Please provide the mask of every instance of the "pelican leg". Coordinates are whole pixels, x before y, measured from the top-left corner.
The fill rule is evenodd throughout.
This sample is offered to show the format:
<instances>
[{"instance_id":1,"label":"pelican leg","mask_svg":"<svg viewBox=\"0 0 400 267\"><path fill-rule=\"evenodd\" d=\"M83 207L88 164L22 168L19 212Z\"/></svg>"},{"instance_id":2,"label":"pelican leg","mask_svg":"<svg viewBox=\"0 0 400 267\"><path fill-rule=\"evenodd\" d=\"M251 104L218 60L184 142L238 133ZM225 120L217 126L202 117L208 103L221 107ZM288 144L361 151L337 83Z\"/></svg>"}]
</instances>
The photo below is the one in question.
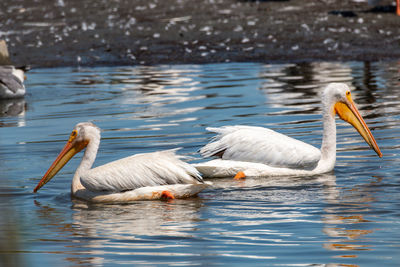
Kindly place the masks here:
<instances>
[{"instance_id":1,"label":"pelican leg","mask_svg":"<svg viewBox=\"0 0 400 267\"><path fill-rule=\"evenodd\" d=\"M246 177L246 176L243 171L239 171L239 173L238 171L234 177L235 180L245 179Z\"/></svg>"},{"instance_id":2,"label":"pelican leg","mask_svg":"<svg viewBox=\"0 0 400 267\"><path fill-rule=\"evenodd\" d=\"M167 190L163 190L165 191L162 191L161 195L161 199L166 200L171 200L175 199L174 195L169 191Z\"/></svg>"}]
</instances>

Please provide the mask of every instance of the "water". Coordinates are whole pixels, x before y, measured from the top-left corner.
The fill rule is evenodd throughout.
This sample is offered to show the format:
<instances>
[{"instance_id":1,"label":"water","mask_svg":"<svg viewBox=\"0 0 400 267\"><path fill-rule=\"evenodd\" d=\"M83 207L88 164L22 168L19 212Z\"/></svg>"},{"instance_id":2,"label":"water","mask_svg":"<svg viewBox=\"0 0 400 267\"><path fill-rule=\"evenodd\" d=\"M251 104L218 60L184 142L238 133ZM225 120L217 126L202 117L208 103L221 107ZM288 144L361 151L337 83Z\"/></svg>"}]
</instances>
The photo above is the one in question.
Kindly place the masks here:
<instances>
[{"instance_id":1,"label":"water","mask_svg":"<svg viewBox=\"0 0 400 267\"><path fill-rule=\"evenodd\" d=\"M24 100L1 102L0 137L0 266L62 266L169 265L187 266L196 265L217 266L221 265L302 266L331 264L335 266L399 266L400 233L400 176L398 148L400 101L399 63L364 63L360 62L323 63L273 65L253 64L178 65L172 66L35 69L28 73L26 84L29 93ZM71 160L57 176L35 195L32 190L61 149L75 124L82 121L92 121L102 128L102 141L95 166L133 154L180 147L179 153L192 157L192 162L203 161L196 151L213 136L205 132L205 127L240 124L263 126L271 128L319 147L322 134L319 93L322 87L333 80L351 84L354 98L385 156L379 159L352 127L338 120L338 155L334 173L302 178L263 178L235 181L231 179L213 179L214 186L204 191L196 198L169 202L147 201L124 205L95 205L69 199L70 180L81 157Z\"/></svg>"}]
</instances>

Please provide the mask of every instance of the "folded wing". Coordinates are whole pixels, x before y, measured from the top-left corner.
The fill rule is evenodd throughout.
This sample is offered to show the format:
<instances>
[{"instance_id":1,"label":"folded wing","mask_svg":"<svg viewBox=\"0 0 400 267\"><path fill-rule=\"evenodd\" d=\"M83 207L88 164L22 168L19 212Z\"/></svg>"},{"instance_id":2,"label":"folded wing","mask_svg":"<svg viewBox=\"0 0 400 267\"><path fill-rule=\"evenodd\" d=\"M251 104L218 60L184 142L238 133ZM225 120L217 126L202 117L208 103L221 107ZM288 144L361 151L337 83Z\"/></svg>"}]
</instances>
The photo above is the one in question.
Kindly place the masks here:
<instances>
[{"instance_id":1,"label":"folded wing","mask_svg":"<svg viewBox=\"0 0 400 267\"><path fill-rule=\"evenodd\" d=\"M300 141L266 128L246 126L226 126L219 128L207 128L207 130L214 132L218 134L212 141L201 149L200 152L203 156L208 157L215 156L227 160L261 163L273 167L300 168L314 168L320 159L321 155L320 150L310 145Z\"/></svg>"},{"instance_id":2,"label":"folded wing","mask_svg":"<svg viewBox=\"0 0 400 267\"><path fill-rule=\"evenodd\" d=\"M0 66L0 85L3 86L14 93L15 93L20 89L24 88L22 81L20 81L17 77L12 74L13 68L12 66Z\"/></svg>"},{"instance_id":3,"label":"folded wing","mask_svg":"<svg viewBox=\"0 0 400 267\"><path fill-rule=\"evenodd\" d=\"M176 150L168 150L153 153L139 154L114 161L90 170L80 177L82 185L90 191L98 191L121 192L127 191L142 187L175 184L196 184L203 183L202 178L197 170L189 164L182 161L175 153Z\"/></svg>"}]
</instances>

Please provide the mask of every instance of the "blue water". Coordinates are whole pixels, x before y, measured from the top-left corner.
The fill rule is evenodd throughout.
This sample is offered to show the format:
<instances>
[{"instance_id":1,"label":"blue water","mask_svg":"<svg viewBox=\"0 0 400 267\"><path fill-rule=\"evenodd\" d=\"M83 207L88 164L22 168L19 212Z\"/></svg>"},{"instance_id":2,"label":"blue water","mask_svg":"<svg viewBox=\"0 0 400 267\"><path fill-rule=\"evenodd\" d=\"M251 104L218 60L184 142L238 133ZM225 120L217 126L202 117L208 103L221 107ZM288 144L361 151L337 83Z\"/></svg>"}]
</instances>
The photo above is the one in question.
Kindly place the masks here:
<instances>
[{"instance_id":1,"label":"blue water","mask_svg":"<svg viewBox=\"0 0 400 267\"><path fill-rule=\"evenodd\" d=\"M398 148L400 101L400 62L368 63L359 62L333 63L320 63L271 65L238 63L201 65L178 65L168 66L34 69L28 73L26 84L28 94L22 101L0 101L0 266L71 266L162 265L185 266L197 265L214 266L226 265L255 266L318 266L328 264L335 266L400 266L400 173ZM35 195L32 190L60 151L76 122L92 121L102 129L102 140L95 166L133 154L181 147L179 153L191 157L193 163L203 161L197 152L213 136L205 131L205 127L240 124L268 127L319 147L322 134L319 93L326 84L333 81L344 82L351 86L354 98L384 155L380 160L351 126L338 119L338 154L334 173L302 178L261 178L238 181L231 179L213 179L214 185L195 198L168 202L146 201L123 205L98 205L72 200L69 194L71 178L80 160L80 155L69 162L57 176Z\"/></svg>"}]
</instances>

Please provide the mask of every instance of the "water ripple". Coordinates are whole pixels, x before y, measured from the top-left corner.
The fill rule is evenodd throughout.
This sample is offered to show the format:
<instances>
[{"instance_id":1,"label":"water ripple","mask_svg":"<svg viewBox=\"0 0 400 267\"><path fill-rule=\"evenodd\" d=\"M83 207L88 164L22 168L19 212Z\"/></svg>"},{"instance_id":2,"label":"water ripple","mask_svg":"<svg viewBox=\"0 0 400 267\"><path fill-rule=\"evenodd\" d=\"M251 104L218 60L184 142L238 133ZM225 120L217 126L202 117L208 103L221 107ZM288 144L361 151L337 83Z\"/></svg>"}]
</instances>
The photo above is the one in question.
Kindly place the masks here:
<instances>
[{"instance_id":1,"label":"water ripple","mask_svg":"<svg viewBox=\"0 0 400 267\"><path fill-rule=\"evenodd\" d=\"M1 235L8 243L0 242L1 252L19 257L34 266L43 264L64 266L113 265L121 264L138 265L302 265L395 266L400 260L396 249L400 245L397 237L400 200L398 127L399 115L399 66L398 62L370 63L353 62L341 63L316 62L312 63L271 65L248 63L197 65L40 69L30 71L26 83L28 94L23 100L0 102L0 197L3 214L0 218ZM356 100L385 157L378 159L354 129L338 120L338 155L334 173L309 177L260 178L237 181L230 179L213 180L214 185L196 198L169 202L148 201L125 205L97 205L71 200L69 194L70 180L79 159L73 159L41 193L33 195L32 189L61 148L73 126L79 121L93 121L102 128L102 144L95 164L99 165L132 154L181 147L179 153L192 157L192 161L202 161L197 151L212 135L205 131L205 127L239 124L266 126L319 147L322 133L320 98L321 88L332 81L348 83Z\"/></svg>"}]
</instances>

